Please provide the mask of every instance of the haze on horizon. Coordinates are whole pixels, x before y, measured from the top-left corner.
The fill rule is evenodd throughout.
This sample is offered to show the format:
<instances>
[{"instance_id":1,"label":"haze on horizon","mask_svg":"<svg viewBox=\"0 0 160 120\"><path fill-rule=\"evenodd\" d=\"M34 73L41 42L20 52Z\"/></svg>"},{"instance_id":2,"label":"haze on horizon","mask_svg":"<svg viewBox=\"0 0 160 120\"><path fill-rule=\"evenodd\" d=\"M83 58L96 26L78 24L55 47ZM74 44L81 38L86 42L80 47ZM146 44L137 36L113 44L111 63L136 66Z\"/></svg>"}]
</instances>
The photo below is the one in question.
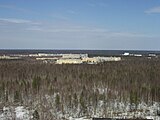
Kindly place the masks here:
<instances>
[{"instance_id":1,"label":"haze on horizon","mask_svg":"<svg viewBox=\"0 0 160 120\"><path fill-rule=\"evenodd\" d=\"M44 0L13 0L0 0L0 49L90 49L121 50L121 49L128 50L126 49L135 50L160 50L160 0Z\"/></svg>"}]
</instances>

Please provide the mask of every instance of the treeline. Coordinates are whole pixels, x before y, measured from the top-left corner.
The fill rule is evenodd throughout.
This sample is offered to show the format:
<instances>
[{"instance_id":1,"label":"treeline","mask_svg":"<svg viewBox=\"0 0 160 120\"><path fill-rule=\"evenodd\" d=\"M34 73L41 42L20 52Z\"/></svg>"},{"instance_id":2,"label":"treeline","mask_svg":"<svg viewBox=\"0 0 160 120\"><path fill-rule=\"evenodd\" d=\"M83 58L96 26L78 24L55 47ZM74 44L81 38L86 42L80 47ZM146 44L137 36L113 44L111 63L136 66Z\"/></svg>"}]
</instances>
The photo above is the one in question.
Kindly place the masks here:
<instances>
[{"instance_id":1,"label":"treeline","mask_svg":"<svg viewBox=\"0 0 160 120\"><path fill-rule=\"evenodd\" d=\"M29 106L34 109L36 109L42 113L41 118L48 116L53 117L53 112L48 112L53 109L54 113L60 112L63 114L70 111L78 111L76 116L81 116L85 115L89 116L96 111L100 101L103 101L103 110L105 115L106 107L110 105L106 103L110 103L116 100L120 102L130 102L132 110L132 105L137 106L139 103L144 102L150 104L153 102L160 102L160 60L151 60L145 59L141 60L135 59L131 60L116 62L108 62L95 65L82 64L80 65L57 65L48 63L21 61L0 61L0 100L1 106L10 105L22 105ZM88 108L92 107L92 109ZM136 107L133 108L136 109Z\"/></svg>"}]
</instances>

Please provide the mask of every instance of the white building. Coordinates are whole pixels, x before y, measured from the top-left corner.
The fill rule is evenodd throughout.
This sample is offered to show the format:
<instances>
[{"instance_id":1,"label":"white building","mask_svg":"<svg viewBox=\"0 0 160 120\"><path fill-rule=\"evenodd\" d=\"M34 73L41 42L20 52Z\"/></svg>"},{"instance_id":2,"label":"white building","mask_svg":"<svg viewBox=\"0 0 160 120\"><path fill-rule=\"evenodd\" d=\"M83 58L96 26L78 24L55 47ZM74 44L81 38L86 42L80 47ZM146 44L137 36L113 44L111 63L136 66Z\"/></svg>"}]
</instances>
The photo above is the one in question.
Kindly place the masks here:
<instances>
[{"instance_id":1,"label":"white building","mask_svg":"<svg viewBox=\"0 0 160 120\"><path fill-rule=\"evenodd\" d=\"M83 63L94 64L96 64L100 62L100 60L94 57L95 58L91 58L87 57L88 58L84 58L82 59Z\"/></svg>"},{"instance_id":2,"label":"white building","mask_svg":"<svg viewBox=\"0 0 160 120\"><path fill-rule=\"evenodd\" d=\"M131 53L127 53L127 52L122 55L127 56L131 55L129 54Z\"/></svg>"},{"instance_id":3,"label":"white building","mask_svg":"<svg viewBox=\"0 0 160 120\"><path fill-rule=\"evenodd\" d=\"M84 58L88 57L88 54L62 54L62 58L65 59L77 59Z\"/></svg>"},{"instance_id":4,"label":"white building","mask_svg":"<svg viewBox=\"0 0 160 120\"><path fill-rule=\"evenodd\" d=\"M142 55L140 54L133 54L133 56L138 57L142 57Z\"/></svg>"},{"instance_id":5,"label":"white building","mask_svg":"<svg viewBox=\"0 0 160 120\"><path fill-rule=\"evenodd\" d=\"M121 57L93 57L99 60L98 61L102 62L109 61L120 61L121 59Z\"/></svg>"},{"instance_id":6,"label":"white building","mask_svg":"<svg viewBox=\"0 0 160 120\"><path fill-rule=\"evenodd\" d=\"M156 54L149 54L148 56L152 57L156 57Z\"/></svg>"},{"instance_id":7,"label":"white building","mask_svg":"<svg viewBox=\"0 0 160 120\"><path fill-rule=\"evenodd\" d=\"M56 61L56 64L82 64L83 63L81 59L60 59Z\"/></svg>"},{"instance_id":8,"label":"white building","mask_svg":"<svg viewBox=\"0 0 160 120\"><path fill-rule=\"evenodd\" d=\"M51 57L50 59L50 57L46 58L48 57L44 58L46 57L42 57L40 58L36 58L36 60L55 60L59 59L55 57Z\"/></svg>"}]
</instances>

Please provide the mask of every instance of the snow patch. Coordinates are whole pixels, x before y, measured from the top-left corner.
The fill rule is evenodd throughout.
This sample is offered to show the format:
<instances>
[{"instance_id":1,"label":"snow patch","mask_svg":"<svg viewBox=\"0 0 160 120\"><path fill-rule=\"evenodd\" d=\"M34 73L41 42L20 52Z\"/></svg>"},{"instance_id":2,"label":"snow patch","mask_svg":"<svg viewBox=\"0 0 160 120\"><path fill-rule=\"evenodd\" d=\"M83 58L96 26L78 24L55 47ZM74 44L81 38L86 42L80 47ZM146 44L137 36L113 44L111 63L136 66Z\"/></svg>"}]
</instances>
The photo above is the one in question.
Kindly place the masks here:
<instances>
[{"instance_id":1,"label":"snow patch","mask_svg":"<svg viewBox=\"0 0 160 120\"><path fill-rule=\"evenodd\" d=\"M29 111L25 109L24 108L23 106L19 106L15 108L16 118L20 120L29 120L30 119L29 115Z\"/></svg>"}]
</instances>

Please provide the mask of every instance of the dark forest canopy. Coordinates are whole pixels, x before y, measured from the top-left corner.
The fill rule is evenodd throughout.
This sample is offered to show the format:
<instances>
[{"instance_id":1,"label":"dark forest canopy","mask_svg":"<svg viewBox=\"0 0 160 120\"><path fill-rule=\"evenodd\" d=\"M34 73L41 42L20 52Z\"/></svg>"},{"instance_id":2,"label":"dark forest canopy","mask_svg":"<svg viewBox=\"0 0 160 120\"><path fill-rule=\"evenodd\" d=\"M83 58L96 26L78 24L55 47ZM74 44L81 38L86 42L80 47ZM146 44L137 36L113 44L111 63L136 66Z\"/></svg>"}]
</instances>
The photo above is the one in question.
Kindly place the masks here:
<instances>
[{"instance_id":1,"label":"dark forest canopy","mask_svg":"<svg viewBox=\"0 0 160 120\"><path fill-rule=\"evenodd\" d=\"M69 65L65 64L59 65L47 63L24 61L0 61L0 99L1 105L9 105L17 104L28 105L32 104L35 100L41 101L44 95L55 95L55 105L57 111L63 111L63 105L66 105L70 108L75 108L79 105L85 114L86 107L90 105L94 106L96 108L99 100L106 102L117 100L123 102L128 102L128 100L131 104L137 105L141 102L149 103L156 102L160 102L160 59L148 59L128 58L128 60L124 60L117 62L108 62L95 65L82 64L80 65Z\"/></svg>"}]
</instances>

